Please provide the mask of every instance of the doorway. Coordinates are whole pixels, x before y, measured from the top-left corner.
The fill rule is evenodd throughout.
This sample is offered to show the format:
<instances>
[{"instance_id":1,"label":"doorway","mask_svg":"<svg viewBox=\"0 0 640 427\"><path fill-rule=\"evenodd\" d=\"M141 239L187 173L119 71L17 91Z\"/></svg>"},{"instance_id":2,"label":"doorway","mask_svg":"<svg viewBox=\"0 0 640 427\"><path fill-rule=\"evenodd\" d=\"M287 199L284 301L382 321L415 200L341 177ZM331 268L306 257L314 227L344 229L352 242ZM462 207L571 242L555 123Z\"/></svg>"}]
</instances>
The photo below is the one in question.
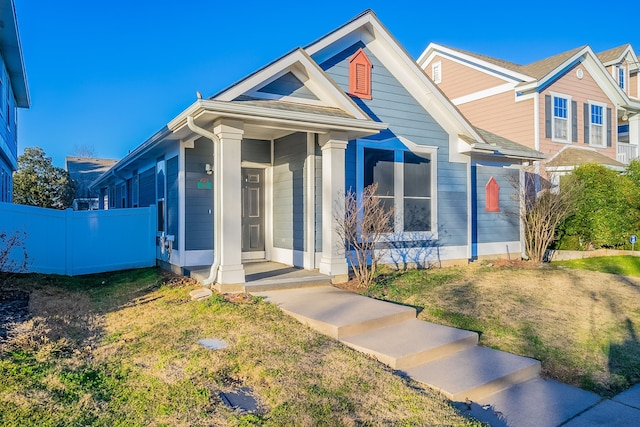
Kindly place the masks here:
<instances>
[{"instance_id":1,"label":"doorway","mask_svg":"<svg viewBox=\"0 0 640 427\"><path fill-rule=\"evenodd\" d=\"M264 181L264 170L257 168L242 168L242 251L251 258L264 258L265 246Z\"/></svg>"}]
</instances>

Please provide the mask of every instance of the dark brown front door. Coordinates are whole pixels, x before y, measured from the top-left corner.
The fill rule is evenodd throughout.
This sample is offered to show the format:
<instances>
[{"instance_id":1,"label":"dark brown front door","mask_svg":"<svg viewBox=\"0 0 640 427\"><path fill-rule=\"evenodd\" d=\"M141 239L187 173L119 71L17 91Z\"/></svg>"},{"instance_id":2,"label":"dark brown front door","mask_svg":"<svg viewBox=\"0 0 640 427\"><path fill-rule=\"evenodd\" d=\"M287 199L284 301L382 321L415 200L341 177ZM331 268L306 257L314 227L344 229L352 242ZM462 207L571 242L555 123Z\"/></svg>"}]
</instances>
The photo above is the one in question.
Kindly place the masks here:
<instances>
[{"instance_id":1,"label":"dark brown front door","mask_svg":"<svg viewBox=\"0 0 640 427\"><path fill-rule=\"evenodd\" d=\"M242 168L242 175L242 252L264 251L264 236L265 232L264 228L264 170L253 168Z\"/></svg>"}]
</instances>

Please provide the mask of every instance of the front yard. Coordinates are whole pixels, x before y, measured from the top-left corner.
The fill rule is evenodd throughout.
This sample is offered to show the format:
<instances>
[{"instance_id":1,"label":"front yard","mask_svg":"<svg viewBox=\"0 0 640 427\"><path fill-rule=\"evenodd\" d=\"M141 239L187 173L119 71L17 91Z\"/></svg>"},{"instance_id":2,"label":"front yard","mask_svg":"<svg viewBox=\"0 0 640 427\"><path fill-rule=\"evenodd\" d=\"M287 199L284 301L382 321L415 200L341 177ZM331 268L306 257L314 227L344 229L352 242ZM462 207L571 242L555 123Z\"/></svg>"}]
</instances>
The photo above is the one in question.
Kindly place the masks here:
<instances>
[{"instance_id":1,"label":"front yard","mask_svg":"<svg viewBox=\"0 0 640 427\"><path fill-rule=\"evenodd\" d=\"M476 425L458 414L438 393L398 376L377 362L307 328L269 304L246 295L233 299L216 294L204 301L190 301L189 292L198 286L187 279L169 276L154 268L83 277L24 275L10 285L27 293L12 293L11 313L0 315L0 425L14 426L101 425L107 426L315 425ZM611 397L640 380L640 278L569 268L565 266L498 263L478 263L469 266L406 272L386 272L369 295L417 307L421 319L480 332L481 344L542 360L543 375ZM262 407L257 414L241 414L226 407L219 394L243 388L250 388ZM203 338L222 339L230 347L214 351L197 344ZM9 306L0 297L0 312Z\"/></svg>"},{"instance_id":2,"label":"front yard","mask_svg":"<svg viewBox=\"0 0 640 427\"><path fill-rule=\"evenodd\" d=\"M565 267L561 265L531 265L527 263L483 263L468 266L385 274L369 294L374 297L418 307L420 319L479 332L481 345L539 359L542 363L542 375L598 393L604 397L609 397L640 381L640 278ZM609 271L614 271L618 263L608 264Z\"/></svg>"},{"instance_id":3,"label":"front yard","mask_svg":"<svg viewBox=\"0 0 640 427\"><path fill-rule=\"evenodd\" d=\"M438 425L467 426L476 424L461 416L436 392L399 377L377 362L313 331L283 313L274 306L247 296L229 301L216 294L204 301L190 301L189 292L198 286L188 280L165 276L155 268L74 278L31 275L22 277L11 285L29 292L28 304L18 304L8 326L8 339L0 339L0 426L217 426L282 425L309 426L397 425L414 426ZM220 397L220 392L236 392L243 387L250 388L262 407L258 414L240 414L227 408ZM230 347L214 351L197 344L202 338L223 339Z\"/></svg>"}]
</instances>

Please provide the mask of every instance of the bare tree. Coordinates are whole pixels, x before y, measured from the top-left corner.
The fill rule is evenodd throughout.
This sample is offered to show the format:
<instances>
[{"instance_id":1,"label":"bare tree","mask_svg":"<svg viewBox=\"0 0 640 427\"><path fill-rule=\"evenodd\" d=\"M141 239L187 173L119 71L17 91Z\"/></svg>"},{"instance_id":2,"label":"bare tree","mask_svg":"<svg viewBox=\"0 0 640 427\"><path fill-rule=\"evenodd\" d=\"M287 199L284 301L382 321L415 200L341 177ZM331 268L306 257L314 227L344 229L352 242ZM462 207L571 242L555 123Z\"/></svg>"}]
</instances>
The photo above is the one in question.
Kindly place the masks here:
<instances>
[{"instance_id":1,"label":"bare tree","mask_svg":"<svg viewBox=\"0 0 640 427\"><path fill-rule=\"evenodd\" d=\"M520 188L517 193L520 199L520 218L524 231L525 252L529 259L535 262L541 262L545 261L546 252L557 237L558 226L575 211L575 202L580 193L580 186L568 175L562 182L562 189L552 188L551 183L532 173L525 173L522 185L518 182L512 183Z\"/></svg>"},{"instance_id":2,"label":"bare tree","mask_svg":"<svg viewBox=\"0 0 640 427\"><path fill-rule=\"evenodd\" d=\"M337 206L335 212L335 218L338 224L337 231L344 245L346 255L352 267L356 279L361 287L369 287L373 281L377 265L387 249L381 246L384 235L393 232L393 225L394 211L393 207L384 206L381 199L376 196L377 184L373 184L364 188L361 196L350 190L346 193L344 207Z\"/></svg>"},{"instance_id":3,"label":"bare tree","mask_svg":"<svg viewBox=\"0 0 640 427\"><path fill-rule=\"evenodd\" d=\"M85 144L75 144L74 147L73 156L77 157L86 158L95 158L96 156L96 150L94 146Z\"/></svg>"},{"instance_id":4,"label":"bare tree","mask_svg":"<svg viewBox=\"0 0 640 427\"><path fill-rule=\"evenodd\" d=\"M15 231L11 233L4 231L0 231L0 288L2 288L9 278L16 273L25 273L29 264L29 258L25 247L26 232Z\"/></svg>"}]
</instances>

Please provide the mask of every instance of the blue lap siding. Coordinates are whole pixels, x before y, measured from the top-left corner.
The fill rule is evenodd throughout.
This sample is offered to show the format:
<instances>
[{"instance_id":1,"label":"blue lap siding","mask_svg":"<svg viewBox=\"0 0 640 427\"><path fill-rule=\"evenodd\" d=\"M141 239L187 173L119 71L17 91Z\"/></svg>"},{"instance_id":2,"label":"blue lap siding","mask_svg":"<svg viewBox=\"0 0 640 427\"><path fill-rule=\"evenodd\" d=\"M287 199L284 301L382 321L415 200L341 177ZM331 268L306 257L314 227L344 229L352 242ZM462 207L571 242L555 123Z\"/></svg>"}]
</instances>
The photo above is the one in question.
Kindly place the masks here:
<instances>
[{"instance_id":1,"label":"blue lap siding","mask_svg":"<svg viewBox=\"0 0 640 427\"><path fill-rule=\"evenodd\" d=\"M438 147L438 160L437 181L438 201L437 210L439 229L439 244L443 246L455 246L467 244L468 227L467 188L467 165L463 163L453 163L449 161L449 135L385 67L362 42L358 42L320 65L334 81L346 92L349 88L349 72L348 61L359 48L363 48L372 64L372 100L354 98L355 102L375 120L388 123L390 128L366 140L383 140L401 136L406 138L418 145L433 146ZM355 144L350 143L346 155L346 187L353 186L356 180L354 162L357 161Z\"/></svg>"}]
</instances>

